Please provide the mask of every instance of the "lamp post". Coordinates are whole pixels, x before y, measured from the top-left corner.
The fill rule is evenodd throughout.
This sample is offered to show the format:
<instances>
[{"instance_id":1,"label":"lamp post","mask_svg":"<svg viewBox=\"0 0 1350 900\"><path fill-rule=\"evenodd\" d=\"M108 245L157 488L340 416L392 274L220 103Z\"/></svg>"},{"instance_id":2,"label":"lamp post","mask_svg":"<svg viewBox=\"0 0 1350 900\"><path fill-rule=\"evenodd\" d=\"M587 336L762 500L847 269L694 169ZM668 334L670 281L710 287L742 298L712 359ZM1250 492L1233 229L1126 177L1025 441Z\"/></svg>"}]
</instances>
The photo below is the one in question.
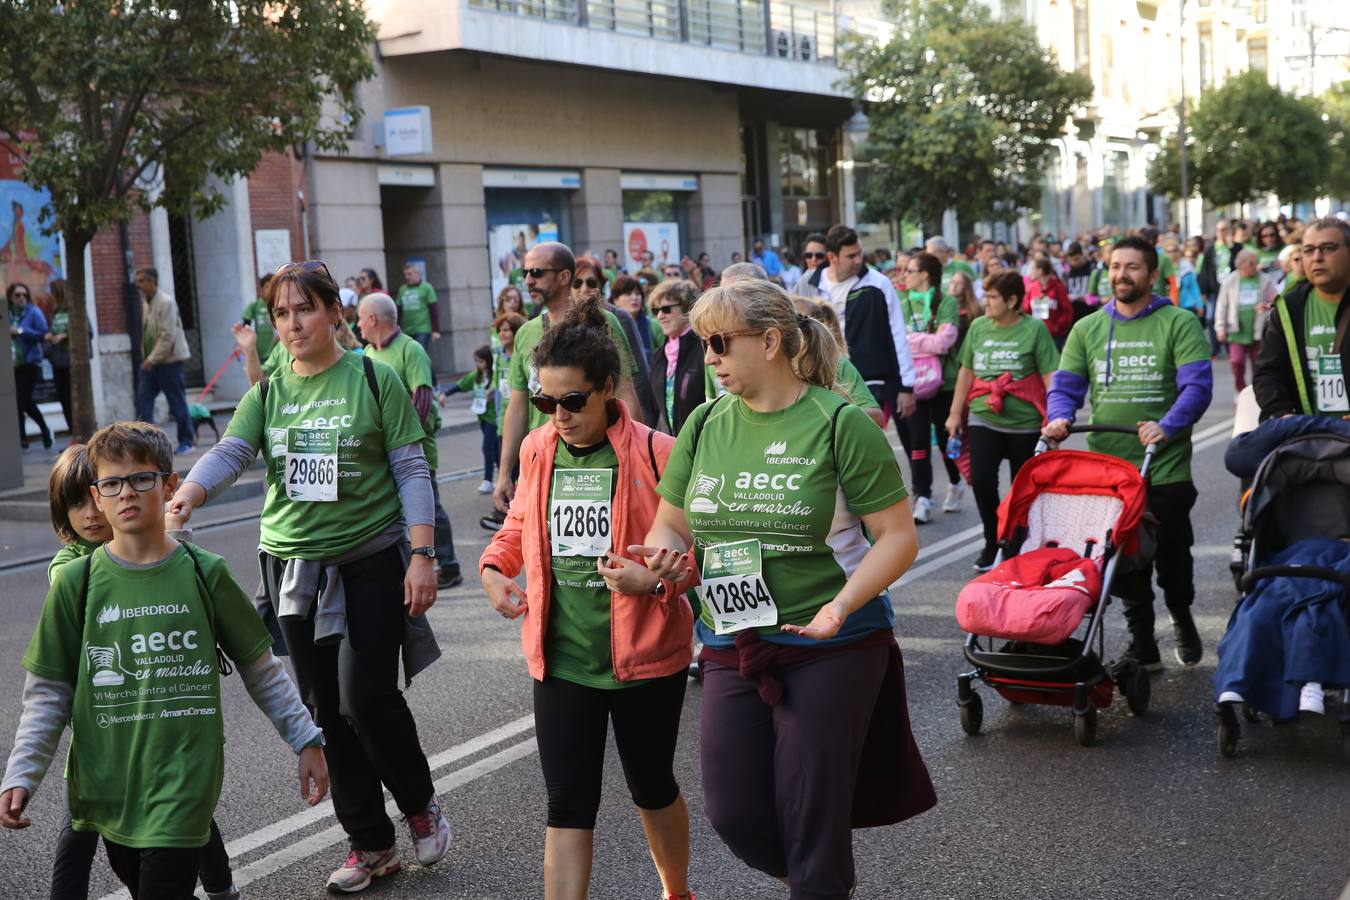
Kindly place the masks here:
<instances>
[{"instance_id":1,"label":"lamp post","mask_svg":"<svg viewBox=\"0 0 1350 900\"><path fill-rule=\"evenodd\" d=\"M869 133L870 124L860 102L854 101L853 106L853 113L842 128L846 139L842 146L841 175L842 222L850 227L857 227L857 210L854 173L855 156L865 144Z\"/></svg>"},{"instance_id":2,"label":"lamp post","mask_svg":"<svg viewBox=\"0 0 1350 900\"><path fill-rule=\"evenodd\" d=\"M1179 0L1179 28L1178 33L1180 58L1180 91L1178 137L1183 227L1183 239L1190 237L1189 222L1189 187L1188 158L1186 144L1186 108L1184 36L1184 18L1185 0Z\"/></svg>"}]
</instances>

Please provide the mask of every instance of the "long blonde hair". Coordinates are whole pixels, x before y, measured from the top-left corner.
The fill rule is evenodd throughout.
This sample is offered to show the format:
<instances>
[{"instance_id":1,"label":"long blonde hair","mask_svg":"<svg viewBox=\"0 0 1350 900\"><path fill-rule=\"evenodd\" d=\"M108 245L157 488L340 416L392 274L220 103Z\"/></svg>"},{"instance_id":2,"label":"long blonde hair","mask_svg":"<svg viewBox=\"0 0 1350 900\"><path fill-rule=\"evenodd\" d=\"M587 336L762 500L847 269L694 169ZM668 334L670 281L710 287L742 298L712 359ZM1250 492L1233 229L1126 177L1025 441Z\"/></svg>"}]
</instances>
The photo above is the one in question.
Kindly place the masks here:
<instances>
[{"instance_id":1,"label":"long blonde hair","mask_svg":"<svg viewBox=\"0 0 1350 900\"><path fill-rule=\"evenodd\" d=\"M705 338L714 333L741 330L763 331L773 328L781 332L784 352L798 378L807 383L835 390L839 356L839 344L824 324L808 316L798 314L784 289L768 281L757 279L745 279L711 289L703 294L695 304L690 317L694 332Z\"/></svg>"}]
</instances>

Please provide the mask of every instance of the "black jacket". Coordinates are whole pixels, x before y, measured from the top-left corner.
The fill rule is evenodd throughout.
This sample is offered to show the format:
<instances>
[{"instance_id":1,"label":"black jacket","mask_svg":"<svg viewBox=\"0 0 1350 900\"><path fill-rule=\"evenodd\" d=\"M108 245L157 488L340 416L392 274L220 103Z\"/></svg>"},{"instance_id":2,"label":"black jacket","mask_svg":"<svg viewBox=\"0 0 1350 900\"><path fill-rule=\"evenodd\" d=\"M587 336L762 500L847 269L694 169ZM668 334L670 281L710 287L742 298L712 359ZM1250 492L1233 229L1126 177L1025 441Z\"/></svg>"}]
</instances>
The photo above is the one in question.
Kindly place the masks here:
<instances>
[{"instance_id":1,"label":"black jacket","mask_svg":"<svg viewBox=\"0 0 1350 900\"><path fill-rule=\"evenodd\" d=\"M1208 299L1216 297L1223 279L1218 274L1218 260L1220 251L1226 255L1227 270L1231 272L1236 255L1244 248L1241 243L1235 242L1231 249L1215 242L1211 244L1205 251L1203 257L1203 265L1197 276L1197 284L1203 296Z\"/></svg>"},{"instance_id":2,"label":"black jacket","mask_svg":"<svg viewBox=\"0 0 1350 900\"><path fill-rule=\"evenodd\" d=\"M879 387L881 393L873 392L880 398L894 398L898 392L912 392L914 379L913 365L898 299L886 276L864 265L848 297L843 317L844 336L850 359L869 387ZM822 265L805 277L818 296L829 302L828 294L821 286L822 277L828 266Z\"/></svg>"},{"instance_id":3,"label":"black jacket","mask_svg":"<svg viewBox=\"0 0 1350 900\"><path fill-rule=\"evenodd\" d=\"M651 420L653 429L676 436L691 412L705 401L705 378L702 342L691 329L678 339L680 343L674 378L673 422L668 419L666 399L666 362L665 347L654 348L650 357L650 399L657 417Z\"/></svg>"},{"instance_id":4,"label":"black jacket","mask_svg":"<svg viewBox=\"0 0 1350 900\"><path fill-rule=\"evenodd\" d=\"M1290 348L1281 315L1272 310L1263 333L1256 363L1253 387L1263 420L1288 414L1314 414L1316 410L1304 408L1291 362ZM1314 286L1305 281L1291 289L1283 298L1293 327L1297 355L1310 401L1315 403L1315 378L1307 362L1306 333L1306 309ZM1350 290L1340 300L1336 316L1338 333L1350 326ZM1350 373L1350 340L1341 340L1340 352L1343 372Z\"/></svg>"}]
</instances>

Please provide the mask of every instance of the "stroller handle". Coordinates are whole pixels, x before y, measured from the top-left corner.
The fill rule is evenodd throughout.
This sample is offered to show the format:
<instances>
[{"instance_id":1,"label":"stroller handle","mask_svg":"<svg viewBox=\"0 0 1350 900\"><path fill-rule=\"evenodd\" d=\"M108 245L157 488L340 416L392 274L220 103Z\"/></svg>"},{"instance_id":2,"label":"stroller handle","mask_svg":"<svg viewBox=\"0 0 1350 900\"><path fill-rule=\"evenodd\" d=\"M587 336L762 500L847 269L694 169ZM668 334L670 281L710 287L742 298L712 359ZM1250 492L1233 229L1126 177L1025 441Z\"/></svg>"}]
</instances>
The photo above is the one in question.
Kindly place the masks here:
<instances>
[{"instance_id":1,"label":"stroller handle","mask_svg":"<svg viewBox=\"0 0 1350 900\"><path fill-rule=\"evenodd\" d=\"M1274 565L1255 568L1243 576L1241 586L1242 594L1250 594L1258 580L1276 577L1295 577L1319 579L1337 583L1350 592L1350 575L1329 567L1309 566Z\"/></svg>"},{"instance_id":2,"label":"stroller handle","mask_svg":"<svg viewBox=\"0 0 1350 900\"><path fill-rule=\"evenodd\" d=\"M1138 436L1138 428L1121 425L1093 424L1078 425L1074 424L1067 427L1068 434L1107 433ZM1140 475L1146 478L1159 445L1155 442L1146 445L1143 460L1140 467ZM1050 441L1042 435L1034 451L1037 455L1051 448Z\"/></svg>"}]
</instances>

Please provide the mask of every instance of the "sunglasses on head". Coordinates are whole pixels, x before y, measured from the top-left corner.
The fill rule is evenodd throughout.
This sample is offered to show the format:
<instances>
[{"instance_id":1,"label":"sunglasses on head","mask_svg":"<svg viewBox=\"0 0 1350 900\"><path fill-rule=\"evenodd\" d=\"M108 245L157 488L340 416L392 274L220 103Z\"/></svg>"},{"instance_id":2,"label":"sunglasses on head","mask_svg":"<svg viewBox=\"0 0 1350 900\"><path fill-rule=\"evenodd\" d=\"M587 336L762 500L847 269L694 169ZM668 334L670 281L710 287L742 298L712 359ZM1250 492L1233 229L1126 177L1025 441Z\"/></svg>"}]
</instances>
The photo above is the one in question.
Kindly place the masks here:
<instances>
[{"instance_id":1,"label":"sunglasses on head","mask_svg":"<svg viewBox=\"0 0 1350 900\"><path fill-rule=\"evenodd\" d=\"M749 336L763 333L763 331L747 330L719 333L715 333L703 340L705 351L710 348L715 355L720 356L725 355L728 351L731 338L737 336Z\"/></svg>"},{"instance_id":2,"label":"sunglasses on head","mask_svg":"<svg viewBox=\"0 0 1350 900\"><path fill-rule=\"evenodd\" d=\"M542 393L536 393L530 397L531 404L542 413L546 415L553 415L560 404L567 412L578 413L584 409L588 402L590 396L595 393L594 389L583 392L569 392L560 398L556 398Z\"/></svg>"},{"instance_id":3,"label":"sunglasses on head","mask_svg":"<svg viewBox=\"0 0 1350 900\"><path fill-rule=\"evenodd\" d=\"M653 308L653 313L659 315L669 315L676 311L682 311L683 309L682 305L678 304L668 304Z\"/></svg>"},{"instance_id":4,"label":"sunglasses on head","mask_svg":"<svg viewBox=\"0 0 1350 900\"><path fill-rule=\"evenodd\" d=\"M534 267L528 268L522 270L524 277L535 279L539 279L546 273L563 271L563 269L555 268Z\"/></svg>"},{"instance_id":5,"label":"sunglasses on head","mask_svg":"<svg viewBox=\"0 0 1350 900\"><path fill-rule=\"evenodd\" d=\"M588 278L576 278L572 283L572 289L579 290L583 288L590 289L598 289L600 286L600 281L594 277Z\"/></svg>"},{"instance_id":6,"label":"sunglasses on head","mask_svg":"<svg viewBox=\"0 0 1350 900\"><path fill-rule=\"evenodd\" d=\"M333 280L325 261L314 259L287 263L279 266L273 275L280 275L295 270L310 272L321 272L331 280ZM359 274L357 278L358 282L370 280L365 274Z\"/></svg>"}]
</instances>

